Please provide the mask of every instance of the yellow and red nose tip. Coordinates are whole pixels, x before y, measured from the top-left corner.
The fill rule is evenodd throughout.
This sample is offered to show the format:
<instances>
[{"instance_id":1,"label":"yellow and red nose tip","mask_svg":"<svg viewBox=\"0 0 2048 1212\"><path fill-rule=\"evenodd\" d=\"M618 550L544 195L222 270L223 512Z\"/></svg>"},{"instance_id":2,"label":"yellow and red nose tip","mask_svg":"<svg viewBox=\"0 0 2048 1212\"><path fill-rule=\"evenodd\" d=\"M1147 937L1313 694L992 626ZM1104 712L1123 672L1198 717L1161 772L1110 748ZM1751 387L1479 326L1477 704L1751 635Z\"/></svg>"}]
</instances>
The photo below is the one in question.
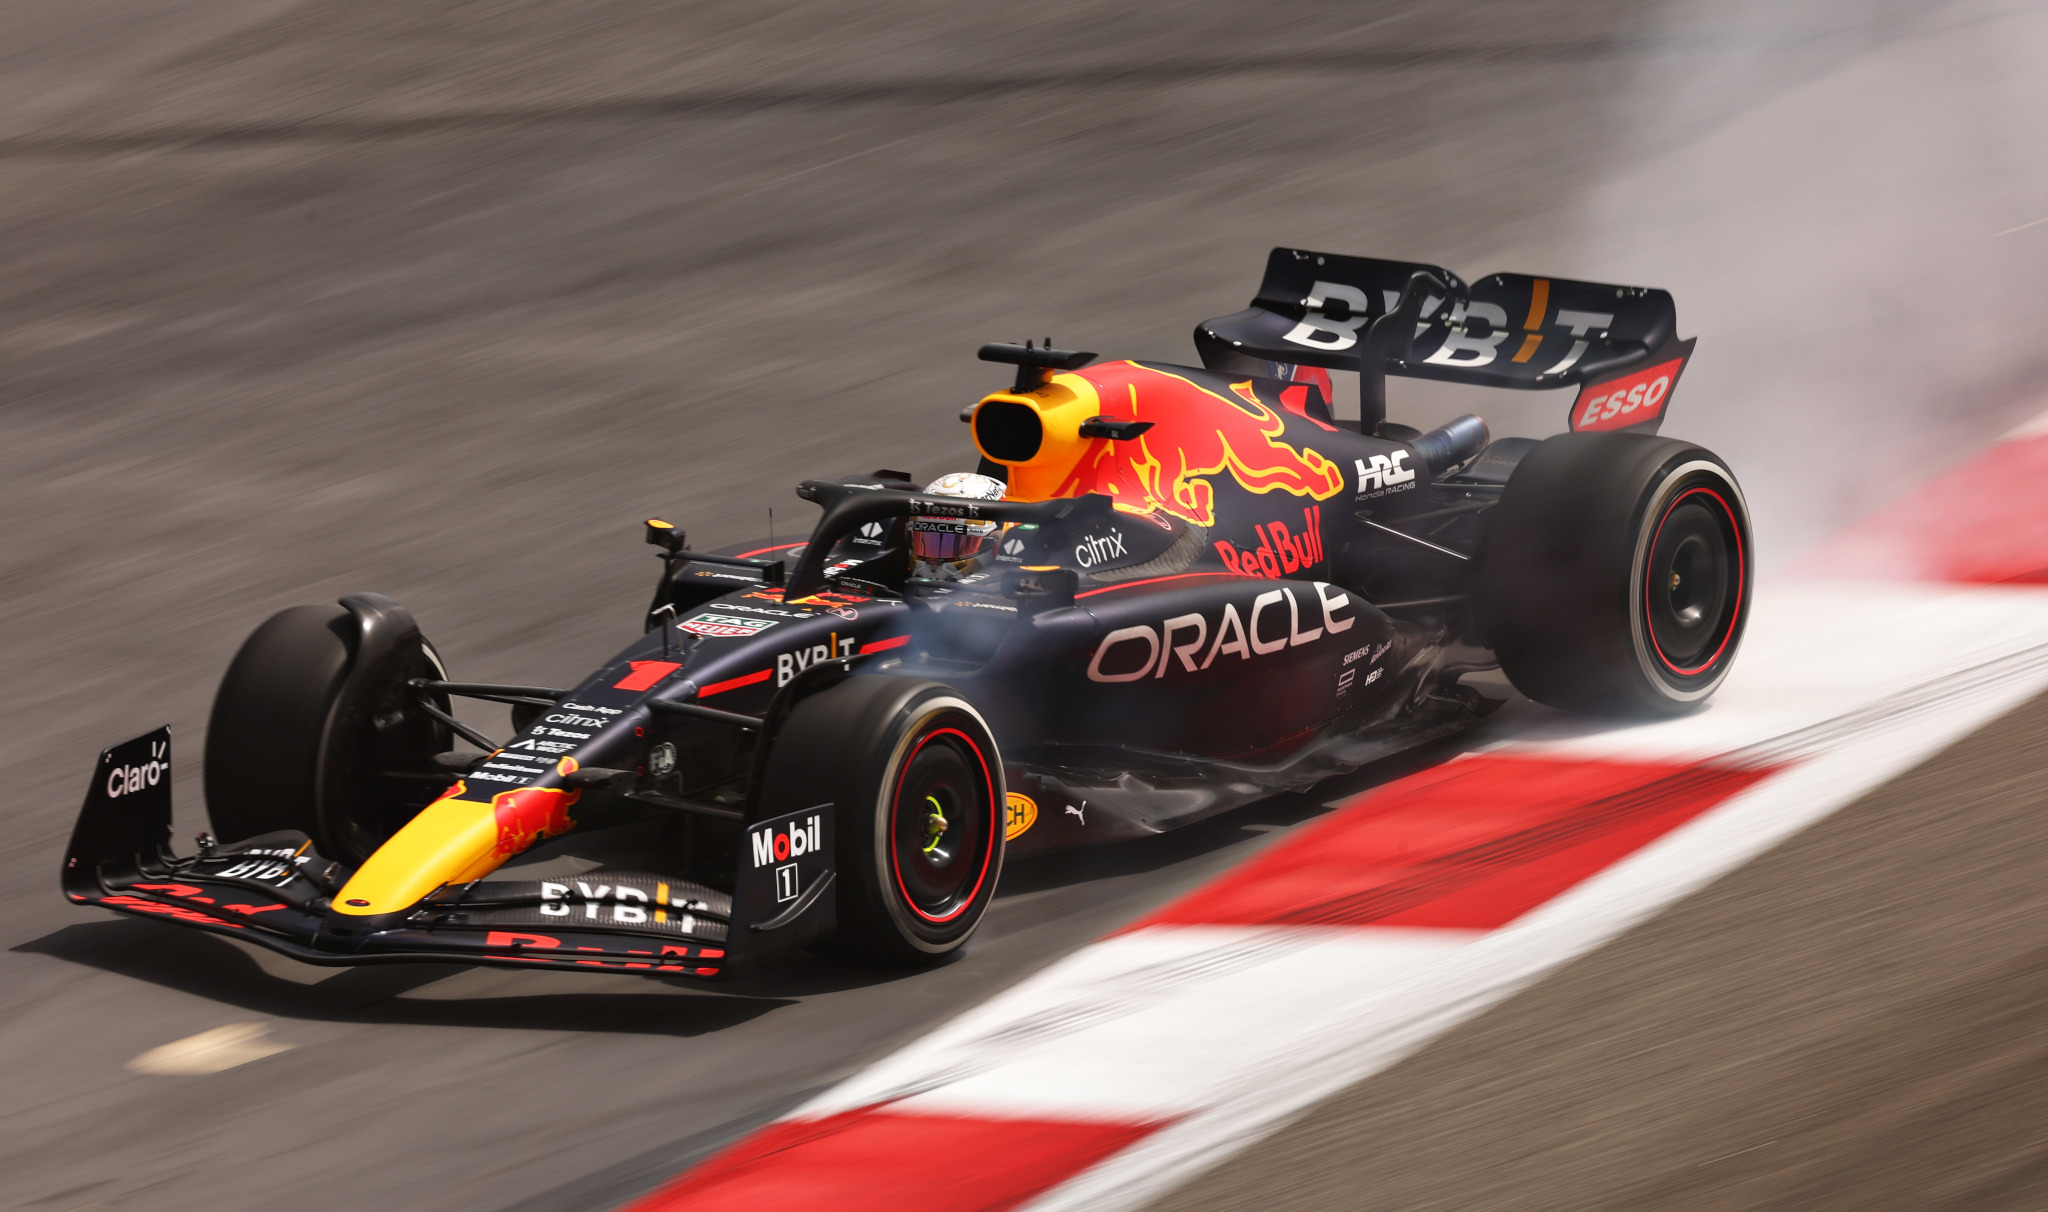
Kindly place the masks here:
<instances>
[{"instance_id":1,"label":"yellow and red nose tip","mask_svg":"<svg viewBox=\"0 0 2048 1212\"><path fill-rule=\"evenodd\" d=\"M365 861L334 899L335 911L359 917L404 911L441 886L482 878L544 837L559 836L575 826L568 812L582 794L576 788L524 787L498 792L487 802L462 798L466 784L459 782L410 821Z\"/></svg>"}]
</instances>

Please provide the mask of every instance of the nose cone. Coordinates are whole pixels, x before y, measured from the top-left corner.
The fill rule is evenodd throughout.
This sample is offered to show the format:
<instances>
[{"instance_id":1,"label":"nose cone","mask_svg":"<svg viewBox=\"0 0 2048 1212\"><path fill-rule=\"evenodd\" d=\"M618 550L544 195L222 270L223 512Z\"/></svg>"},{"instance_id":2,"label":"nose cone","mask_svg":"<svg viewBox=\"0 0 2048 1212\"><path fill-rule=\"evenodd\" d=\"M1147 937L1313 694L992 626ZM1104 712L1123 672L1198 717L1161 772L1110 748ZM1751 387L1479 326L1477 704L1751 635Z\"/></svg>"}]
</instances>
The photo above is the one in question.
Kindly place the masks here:
<instances>
[{"instance_id":1,"label":"nose cone","mask_svg":"<svg viewBox=\"0 0 2048 1212\"><path fill-rule=\"evenodd\" d=\"M546 837L559 836L575 826L569 812L581 794L577 789L554 786L525 786L497 792L485 800L474 800L461 781L410 821L368 859L333 900L333 911L350 916L373 916L403 911L441 886L479 879Z\"/></svg>"}]
</instances>

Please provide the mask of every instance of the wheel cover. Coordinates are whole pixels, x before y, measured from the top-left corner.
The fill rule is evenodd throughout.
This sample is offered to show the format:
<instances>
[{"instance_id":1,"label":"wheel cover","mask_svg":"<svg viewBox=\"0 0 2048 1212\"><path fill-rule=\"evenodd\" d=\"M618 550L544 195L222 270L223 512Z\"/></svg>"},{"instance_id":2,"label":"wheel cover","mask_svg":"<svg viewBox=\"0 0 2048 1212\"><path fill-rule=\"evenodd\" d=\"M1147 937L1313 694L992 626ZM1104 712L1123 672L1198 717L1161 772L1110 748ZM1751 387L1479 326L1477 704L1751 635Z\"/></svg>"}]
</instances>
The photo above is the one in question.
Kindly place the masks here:
<instances>
[{"instance_id":1,"label":"wheel cover","mask_svg":"<svg viewBox=\"0 0 2048 1212\"><path fill-rule=\"evenodd\" d=\"M981 746L967 732L945 725L922 735L902 764L890 797L888 852L892 875L904 907L925 922L937 924L954 920L974 904L990 871L995 836L994 779Z\"/></svg>"},{"instance_id":2,"label":"wheel cover","mask_svg":"<svg viewBox=\"0 0 2048 1212\"><path fill-rule=\"evenodd\" d=\"M1734 636L1744 596L1747 571L1741 531L1727 498L1713 488L1698 485L1678 493L1666 505L1651 540L1641 582L1643 616L1651 649L1667 673L1685 679L1713 671Z\"/></svg>"}]
</instances>

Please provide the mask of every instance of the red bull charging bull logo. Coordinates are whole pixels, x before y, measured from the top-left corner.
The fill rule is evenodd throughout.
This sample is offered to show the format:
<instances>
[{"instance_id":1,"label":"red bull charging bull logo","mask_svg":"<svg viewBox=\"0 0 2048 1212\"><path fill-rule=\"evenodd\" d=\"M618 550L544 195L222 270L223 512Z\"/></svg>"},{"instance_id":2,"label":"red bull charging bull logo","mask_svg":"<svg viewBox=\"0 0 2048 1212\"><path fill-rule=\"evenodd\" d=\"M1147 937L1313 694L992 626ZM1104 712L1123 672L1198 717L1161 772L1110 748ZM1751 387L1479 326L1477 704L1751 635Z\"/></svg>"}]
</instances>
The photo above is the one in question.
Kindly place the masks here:
<instances>
[{"instance_id":1,"label":"red bull charging bull logo","mask_svg":"<svg viewBox=\"0 0 2048 1212\"><path fill-rule=\"evenodd\" d=\"M1229 396L1210 390L1178 374L1123 361L1079 372L1096 390L1104 413L1127 419L1154 422L1154 427L1133 441L1094 440L1053 496L1103 493L1128 506L1155 507L1203 527L1215 525L1213 476L1226 473L1251 493L1284 492L1318 501L1337 495L1345 487L1344 474L1332 460L1305 446L1297 448L1280 439L1288 426L1284 414L1258 398L1248 381L1232 384Z\"/></svg>"},{"instance_id":2,"label":"red bull charging bull logo","mask_svg":"<svg viewBox=\"0 0 2048 1212\"><path fill-rule=\"evenodd\" d=\"M491 801L498 832L496 850L498 854L511 855L521 853L543 837L558 836L575 826L568 809L580 798L580 790L551 787L523 787L497 792Z\"/></svg>"},{"instance_id":3,"label":"red bull charging bull logo","mask_svg":"<svg viewBox=\"0 0 2048 1212\"><path fill-rule=\"evenodd\" d=\"M519 787L496 792L489 799L496 827L495 853L508 856L521 853L543 838L561 835L574 827L575 823L568 810L580 799L581 789L553 787ZM465 781L458 781L434 802L469 798ZM566 758L557 767L565 775L577 768L574 759Z\"/></svg>"}]
</instances>

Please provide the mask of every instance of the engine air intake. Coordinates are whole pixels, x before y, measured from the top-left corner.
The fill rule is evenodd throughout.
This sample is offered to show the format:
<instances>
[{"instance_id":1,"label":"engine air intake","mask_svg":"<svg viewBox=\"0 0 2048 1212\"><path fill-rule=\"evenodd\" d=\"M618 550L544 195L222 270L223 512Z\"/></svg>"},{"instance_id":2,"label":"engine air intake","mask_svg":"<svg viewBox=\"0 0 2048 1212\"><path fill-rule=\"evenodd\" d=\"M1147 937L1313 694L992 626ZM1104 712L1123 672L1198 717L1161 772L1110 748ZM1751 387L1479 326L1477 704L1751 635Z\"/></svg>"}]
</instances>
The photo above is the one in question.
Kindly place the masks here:
<instances>
[{"instance_id":1,"label":"engine air intake","mask_svg":"<svg viewBox=\"0 0 2048 1212\"><path fill-rule=\"evenodd\" d=\"M1037 456L1044 439L1044 428L1037 412L1025 404L997 399L985 402L975 412L972 423L975 440L983 453L997 462L1011 464L1027 463Z\"/></svg>"}]
</instances>

